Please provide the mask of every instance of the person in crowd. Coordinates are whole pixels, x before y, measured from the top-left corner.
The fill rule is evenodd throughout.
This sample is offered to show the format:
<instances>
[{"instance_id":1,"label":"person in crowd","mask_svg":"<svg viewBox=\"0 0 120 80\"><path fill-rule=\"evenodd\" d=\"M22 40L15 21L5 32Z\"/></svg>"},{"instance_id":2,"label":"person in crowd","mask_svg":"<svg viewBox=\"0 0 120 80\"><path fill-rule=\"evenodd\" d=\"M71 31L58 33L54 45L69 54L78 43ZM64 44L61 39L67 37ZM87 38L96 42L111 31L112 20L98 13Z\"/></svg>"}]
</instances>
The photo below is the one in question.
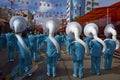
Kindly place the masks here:
<instances>
[{"instance_id":1,"label":"person in crowd","mask_svg":"<svg viewBox=\"0 0 120 80\"><path fill-rule=\"evenodd\" d=\"M115 52L116 46L116 41L112 39L111 40L112 35L110 35L106 38L108 39L105 39L105 43L107 47L107 48L104 54L104 69L106 70L110 70L112 67L112 63L113 53Z\"/></svg>"},{"instance_id":2,"label":"person in crowd","mask_svg":"<svg viewBox=\"0 0 120 80\"><path fill-rule=\"evenodd\" d=\"M44 33L45 31L48 35L48 38L47 36L44 42L46 43L46 52L45 50L47 61L47 76L50 76L52 74L53 77L55 77L57 73L56 74L56 69L57 57L59 53L60 55L60 48L59 44L55 38L54 36L55 34L54 35L55 31L59 28L59 20L58 20L55 18L51 18L49 19L45 22L43 26L44 26L43 30L44 28Z\"/></svg>"},{"instance_id":3,"label":"person in crowd","mask_svg":"<svg viewBox=\"0 0 120 80\"><path fill-rule=\"evenodd\" d=\"M17 41L17 43L19 50L18 59L19 57L19 72L20 76L23 76L25 74L26 76L30 76L33 74L30 73L31 65L32 61L31 63L32 59L31 61L31 55L24 50L26 49L24 49L19 41ZM30 46L29 41L27 37L27 34L24 30L24 32L22 32L22 38L24 42L27 46L28 48L29 44Z\"/></svg>"},{"instance_id":4,"label":"person in crowd","mask_svg":"<svg viewBox=\"0 0 120 80\"><path fill-rule=\"evenodd\" d=\"M74 69L73 72L74 70L73 74L74 77L80 76L78 77L81 78L83 77L83 66L84 60L85 50L84 46L79 43L80 42L74 42L76 43L72 43L70 46L71 49L70 52L71 50L70 54L71 54L73 58L72 57L73 60Z\"/></svg>"},{"instance_id":5,"label":"person in crowd","mask_svg":"<svg viewBox=\"0 0 120 80\"><path fill-rule=\"evenodd\" d=\"M2 28L0 28L0 51L2 51L2 39L3 41L2 32Z\"/></svg>"},{"instance_id":6,"label":"person in crowd","mask_svg":"<svg viewBox=\"0 0 120 80\"><path fill-rule=\"evenodd\" d=\"M0 51L2 51L2 41L3 39L1 33L0 34Z\"/></svg>"},{"instance_id":7,"label":"person in crowd","mask_svg":"<svg viewBox=\"0 0 120 80\"><path fill-rule=\"evenodd\" d=\"M101 57L103 53L102 54L103 45L99 42L97 40L94 40L90 41L90 46L89 44L90 48L91 62L91 72L90 70L91 74L93 74L97 73L97 75L100 75L100 69Z\"/></svg>"},{"instance_id":8,"label":"person in crowd","mask_svg":"<svg viewBox=\"0 0 120 80\"><path fill-rule=\"evenodd\" d=\"M58 32L55 37L55 38L59 44L60 46L60 50L61 48L64 43L63 39L62 38L62 34L61 36ZM56 59L60 60L61 59L61 55L59 54L58 53L58 58Z\"/></svg>"},{"instance_id":9,"label":"person in crowd","mask_svg":"<svg viewBox=\"0 0 120 80\"><path fill-rule=\"evenodd\" d=\"M74 41L74 38L69 37L71 36L66 35L65 37L66 49L66 53L69 54L69 46L72 41Z\"/></svg>"},{"instance_id":10,"label":"person in crowd","mask_svg":"<svg viewBox=\"0 0 120 80\"><path fill-rule=\"evenodd\" d=\"M14 53L15 41L15 35L13 34L11 28L8 33L4 34L6 35L7 43L7 51L8 61L14 61Z\"/></svg>"},{"instance_id":11,"label":"person in crowd","mask_svg":"<svg viewBox=\"0 0 120 80\"><path fill-rule=\"evenodd\" d=\"M67 35L68 35L75 40L71 42L69 46L69 49L68 50L71 55L72 53L73 65L73 77L78 77L78 75L80 79L81 78L83 77L83 67L85 52L86 54L88 49L86 44L80 37L82 30L82 28L80 24L76 22L72 22L68 24L66 30Z\"/></svg>"},{"instance_id":12,"label":"person in crowd","mask_svg":"<svg viewBox=\"0 0 120 80\"><path fill-rule=\"evenodd\" d=\"M89 48L89 45L91 38L89 37L83 37L83 40L87 45Z\"/></svg>"},{"instance_id":13,"label":"person in crowd","mask_svg":"<svg viewBox=\"0 0 120 80\"><path fill-rule=\"evenodd\" d=\"M33 31L32 33L30 33L28 37L30 44L31 55L31 59L32 57L34 61L38 61L39 60L39 56L37 50L37 39L36 34L35 36Z\"/></svg>"}]
</instances>

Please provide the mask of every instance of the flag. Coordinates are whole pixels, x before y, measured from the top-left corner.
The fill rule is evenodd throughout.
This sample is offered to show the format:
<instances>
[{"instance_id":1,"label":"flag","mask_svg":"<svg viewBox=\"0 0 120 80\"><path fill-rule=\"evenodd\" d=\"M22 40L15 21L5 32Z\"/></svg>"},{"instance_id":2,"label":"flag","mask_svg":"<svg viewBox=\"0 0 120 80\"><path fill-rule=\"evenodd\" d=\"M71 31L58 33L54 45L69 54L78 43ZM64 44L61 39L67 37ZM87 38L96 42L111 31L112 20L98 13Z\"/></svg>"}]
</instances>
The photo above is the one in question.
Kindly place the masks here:
<instances>
[{"instance_id":1,"label":"flag","mask_svg":"<svg viewBox=\"0 0 120 80\"><path fill-rule=\"evenodd\" d=\"M62 4L60 4L60 7L62 7Z\"/></svg>"},{"instance_id":2,"label":"flag","mask_svg":"<svg viewBox=\"0 0 120 80\"><path fill-rule=\"evenodd\" d=\"M59 12L56 13L59 14Z\"/></svg>"},{"instance_id":3,"label":"flag","mask_svg":"<svg viewBox=\"0 0 120 80\"><path fill-rule=\"evenodd\" d=\"M35 5L37 5L37 2L35 2Z\"/></svg>"},{"instance_id":4,"label":"flag","mask_svg":"<svg viewBox=\"0 0 120 80\"><path fill-rule=\"evenodd\" d=\"M47 4L48 8L50 5L51 4Z\"/></svg>"},{"instance_id":5,"label":"flag","mask_svg":"<svg viewBox=\"0 0 120 80\"><path fill-rule=\"evenodd\" d=\"M26 0L26 4L29 4L28 0L27 2Z\"/></svg>"},{"instance_id":6,"label":"flag","mask_svg":"<svg viewBox=\"0 0 120 80\"><path fill-rule=\"evenodd\" d=\"M10 2L15 2L15 0L7 0Z\"/></svg>"},{"instance_id":7,"label":"flag","mask_svg":"<svg viewBox=\"0 0 120 80\"><path fill-rule=\"evenodd\" d=\"M58 7L58 4L55 4L56 7Z\"/></svg>"},{"instance_id":8,"label":"flag","mask_svg":"<svg viewBox=\"0 0 120 80\"><path fill-rule=\"evenodd\" d=\"M42 6L42 3L39 3L39 6Z\"/></svg>"}]
</instances>

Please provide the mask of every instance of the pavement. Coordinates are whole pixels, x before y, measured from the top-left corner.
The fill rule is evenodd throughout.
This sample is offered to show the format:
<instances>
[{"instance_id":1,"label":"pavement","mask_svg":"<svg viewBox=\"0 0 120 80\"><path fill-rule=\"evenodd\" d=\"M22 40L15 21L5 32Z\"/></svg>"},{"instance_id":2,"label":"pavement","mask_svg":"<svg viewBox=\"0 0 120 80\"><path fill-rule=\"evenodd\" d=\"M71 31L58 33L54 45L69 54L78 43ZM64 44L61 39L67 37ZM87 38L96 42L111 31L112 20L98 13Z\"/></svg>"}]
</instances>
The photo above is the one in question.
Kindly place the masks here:
<instances>
[{"instance_id":1,"label":"pavement","mask_svg":"<svg viewBox=\"0 0 120 80\"><path fill-rule=\"evenodd\" d=\"M13 62L8 62L7 59L7 51L5 47L0 53L0 70L2 70L4 74L3 75L5 78L5 80L80 80L80 79L79 78L75 78L72 76L73 72L73 64L71 55L69 55L65 54L65 50L63 49L61 56L61 60L57 62L57 76L53 78L52 76L48 77L46 74L46 60L45 60L46 58L44 53L42 51L40 54L42 59L40 61L36 62L36 64L31 66L33 66L33 67L31 71L32 75L33 76L27 77L25 76L21 77L23 78L19 77L18 72L18 67L19 69L18 62L18 55L15 50L15 61ZM102 55L101 62L101 75L99 76L95 75L91 75L90 72L90 62L91 64L90 56L85 56L84 65L84 75L82 79L81 80L116 80L120 80L120 59L113 57L113 61L112 68L111 70L104 70L102 69L103 65L103 57Z\"/></svg>"}]
</instances>

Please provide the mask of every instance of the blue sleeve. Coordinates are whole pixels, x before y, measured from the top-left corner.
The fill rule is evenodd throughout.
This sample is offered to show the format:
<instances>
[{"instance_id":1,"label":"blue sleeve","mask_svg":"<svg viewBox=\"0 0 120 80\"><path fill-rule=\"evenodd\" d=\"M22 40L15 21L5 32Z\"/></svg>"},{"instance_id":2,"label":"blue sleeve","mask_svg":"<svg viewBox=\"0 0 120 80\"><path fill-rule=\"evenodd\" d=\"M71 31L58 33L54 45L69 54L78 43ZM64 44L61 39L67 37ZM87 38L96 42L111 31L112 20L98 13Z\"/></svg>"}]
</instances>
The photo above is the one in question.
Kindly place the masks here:
<instances>
[{"instance_id":1,"label":"blue sleeve","mask_svg":"<svg viewBox=\"0 0 120 80\"><path fill-rule=\"evenodd\" d=\"M89 48L92 48L93 44L92 40L89 44Z\"/></svg>"},{"instance_id":2,"label":"blue sleeve","mask_svg":"<svg viewBox=\"0 0 120 80\"><path fill-rule=\"evenodd\" d=\"M73 52L74 54L75 48L74 44L70 44L69 47L69 52L72 56Z\"/></svg>"}]
</instances>

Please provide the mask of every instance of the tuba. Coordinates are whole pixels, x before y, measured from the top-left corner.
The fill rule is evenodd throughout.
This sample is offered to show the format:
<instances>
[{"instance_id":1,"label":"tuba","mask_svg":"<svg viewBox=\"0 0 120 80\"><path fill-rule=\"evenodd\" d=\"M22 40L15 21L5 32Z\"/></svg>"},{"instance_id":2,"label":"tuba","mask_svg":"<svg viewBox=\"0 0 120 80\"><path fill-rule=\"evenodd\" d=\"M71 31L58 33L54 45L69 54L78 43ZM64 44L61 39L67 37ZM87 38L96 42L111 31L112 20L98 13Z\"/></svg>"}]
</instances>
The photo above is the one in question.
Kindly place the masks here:
<instances>
[{"instance_id":1,"label":"tuba","mask_svg":"<svg viewBox=\"0 0 120 80\"><path fill-rule=\"evenodd\" d=\"M55 18L49 18L46 20L45 21L42 27L43 27L44 33L47 33L48 35L48 36L55 46L57 50L57 53L60 53L60 47L58 43L55 39L54 37L54 33L59 29L60 25L59 20Z\"/></svg>"},{"instance_id":2,"label":"tuba","mask_svg":"<svg viewBox=\"0 0 120 80\"><path fill-rule=\"evenodd\" d=\"M94 23L89 23L85 26L84 30L84 34L88 37L92 37L103 45L103 49L102 52L104 52L106 48L106 46L103 40L99 38L97 34L98 34L98 26Z\"/></svg>"},{"instance_id":3,"label":"tuba","mask_svg":"<svg viewBox=\"0 0 120 80\"><path fill-rule=\"evenodd\" d=\"M30 51L24 42L21 36L21 33L26 29L27 23L25 19L21 16L13 16L10 20L9 25L10 23L10 27L13 31L14 29L15 35L22 46L28 53L32 53Z\"/></svg>"},{"instance_id":4,"label":"tuba","mask_svg":"<svg viewBox=\"0 0 120 80\"><path fill-rule=\"evenodd\" d=\"M112 39L116 41L116 49L118 49L120 45L119 41L117 39L117 33L115 29L114 30L114 25L113 24L109 24L105 27L104 31L104 35L107 37L112 34Z\"/></svg>"},{"instance_id":5,"label":"tuba","mask_svg":"<svg viewBox=\"0 0 120 80\"><path fill-rule=\"evenodd\" d=\"M83 45L85 49L85 53L87 53L88 55L89 49L85 42L78 37L80 36L82 32L82 28L80 24L76 22L72 22L68 24L66 28L66 31L67 35L71 36L69 37L74 37L76 41Z\"/></svg>"}]
</instances>

